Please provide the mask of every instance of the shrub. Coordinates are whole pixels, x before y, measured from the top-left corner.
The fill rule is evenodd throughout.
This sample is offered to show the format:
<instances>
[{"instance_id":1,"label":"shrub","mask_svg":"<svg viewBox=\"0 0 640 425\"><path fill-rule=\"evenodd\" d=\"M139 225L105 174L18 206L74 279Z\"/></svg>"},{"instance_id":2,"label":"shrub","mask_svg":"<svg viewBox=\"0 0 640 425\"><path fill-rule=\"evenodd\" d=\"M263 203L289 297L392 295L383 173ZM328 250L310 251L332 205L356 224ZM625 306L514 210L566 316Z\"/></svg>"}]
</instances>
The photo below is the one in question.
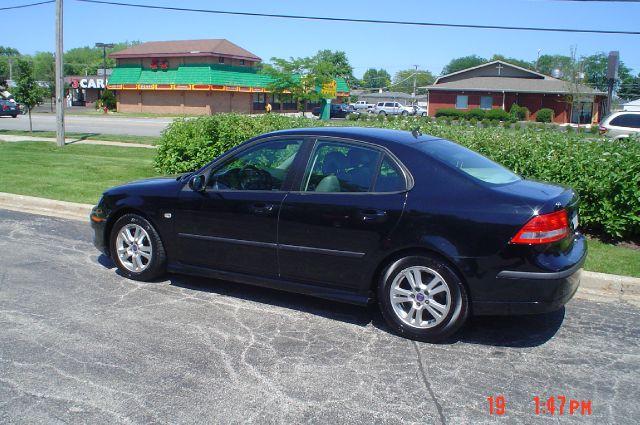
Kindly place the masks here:
<instances>
[{"instance_id":1,"label":"shrub","mask_svg":"<svg viewBox=\"0 0 640 425\"><path fill-rule=\"evenodd\" d=\"M453 108L443 108L437 110L435 116L437 117L441 117L460 118L465 115L465 111L460 110Z\"/></svg>"},{"instance_id":2,"label":"shrub","mask_svg":"<svg viewBox=\"0 0 640 425\"><path fill-rule=\"evenodd\" d=\"M492 109L486 112L486 118L490 120L505 121L509 121L511 117L510 114L505 111L501 109Z\"/></svg>"},{"instance_id":3,"label":"shrub","mask_svg":"<svg viewBox=\"0 0 640 425\"><path fill-rule=\"evenodd\" d=\"M470 119L475 118L476 120L480 120L486 117L486 111L482 109L478 108L475 108L470 110L465 114L466 118Z\"/></svg>"},{"instance_id":4,"label":"shrub","mask_svg":"<svg viewBox=\"0 0 640 425\"><path fill-rule=\"evenodd\" d=\"M115 94L111 90L105 89L102 94L100 98L96 104L97 109L101 109L105 107L110 110L116 110L117 106L117 102Z\"/></svg>"},{"instance_id":5,"label":"shrub","mask_svg":"<svg viewBox=\"0 0 640 425\"><path fill-rule=\"evenodd\" d=\"M554 113L552 109L548 108L543 108L539 110L538 110L536 114L536 120L537 122L548 123L552 122L554 117Z\"/></svg>"},{"instance_id":6,"label":"shrub","mask_svg":"<svg viewBox=\"0 0 640 425\"><path fill-rule=\"evenodd\" d=\"M528 108L514 104L513 104L510 109L509 113L514 120L519 121L523 121L528 119L529 112Z\"/></svg>"},{"instance_id":7,"label":"shrub","mask_svg":"<svg viewBox=\"0 0 640 425\"><path fill-rule=\"evenodd\" d=\"M175 120L163 133L155 161L156 168L164 173L177 173L198 169L218 155L241 142L262 133L287 128L342 125L376 127L409 130L419 127L422 133L453 140L500 163L526 178L569 185L581 196L580 215L581 227L589 231L602 233L615 238L640 238L640 160L640 141L635 139L605 142L598 138L544 128L544 124L523 128L519 131L502 128L480 128L443 125L441 118L434 122L412 117L391 122L374 120L355 122L347 120L339 122L325 122L314 119L288 117L275 114L266 114L255 117L233 114L221 114L207 117Z\"/></svg>"}]
</instances>

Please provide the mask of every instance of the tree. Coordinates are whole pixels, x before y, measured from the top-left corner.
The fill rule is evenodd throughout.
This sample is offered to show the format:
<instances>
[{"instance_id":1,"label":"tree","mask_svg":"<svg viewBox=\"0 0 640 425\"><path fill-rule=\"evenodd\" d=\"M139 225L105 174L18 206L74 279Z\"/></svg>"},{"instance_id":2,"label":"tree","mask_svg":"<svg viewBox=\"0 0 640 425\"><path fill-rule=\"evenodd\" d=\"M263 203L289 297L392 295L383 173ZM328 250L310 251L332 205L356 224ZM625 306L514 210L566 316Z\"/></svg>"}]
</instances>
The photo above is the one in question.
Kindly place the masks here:
<instances>
[{"instance_id":1,"label":"tree","mask_svg":"<svg viewBox=\"0 0 640 425\"><path fill-rule=\"evenodd\" d=\"M361 82L363 88L381 88L388 87L391 83L391 76L386 70L382 69L377 70L373 68L369 68L364 74Z\"/></svg>"},{"instance_id":2,"label":"tree","mask_svg":"<svg viewBox=\"0 0 640 425\"><path fill-rule=\"evenodd\" d=\"M298 111L306 111L306 103L310 101L315 102L321 100L321 96L317 88L329 82L335 78L336 74L336 67L334 63L321 60L317 55L310 58L290 58L289 60L278 58L271 58L272 64L265 64L260 72L269 75L272 79L267 88L271 92L280 94L286 92L290 92L298 104Z\"/></svg>"},{"instance_id":3,"label":"tree","mask_svg":"<svg viewBox=\"0 0 640 425\"><path fill-rule=\"evenodd\" d=\"M582 58L582 64L585 75L585 83L602 91L607 91L608 87L607 71L608 69L608 55L602 52ZM633 74L632 76L631 71L621 60L619 63L618 75L619 79L615 83L614 88L617 92L621 85L621 84L625 84L628 80L633 79Z\"/></svg>"},{"instance_id":4,"label":"tree","mask_svg":"<svg viewBox=\"0 0 640 425\"><path fill-rule=\"evenodd\" d=\"M484 58L480 57L476 55L470 55L462 57L453 59L444 67L441 74L444 75L452 73L476 66L489 62Z\"/></svg>"},{"instance_id":5,"label":"tree","mask_svg":"<svg viewBox=\"0 0 640 425\"><path fill-rule=\"evenodd\" d=\"M97 74L97 70L103 68L103 49L95 47L87 46L68 50L64 55L64 67L65 75L93 75ZM106 48L107 57L106 62L107 68L115 66L115 60L107 56L115 51L122 50L141 43L137 41L129 42L116 43L113 48Z\"/></svg>"},{"instance_id":6,"label":"tree","mask_svg":"<svg viewBox=\"0 0 640 425\"><path fill-rule=\"evenodd\" d=\"M571 57L563 55L541 55L537 61L537 72L547 75L553 76L555 70L559 71L559 78L569 75L573 66Z\"/></svg>"},{"instance_id":7,"label":"tree","mask_svg":"<svg viewBox=\"0 0 640 425\"><path fill-rule=\"evenodd\" d=\"M19 73L15 93L15 97L18 102L24 105L28 108L29 116L30 132L32 132L32 117L31 113L33 108L39 104L45 94L45 90L38 85L34 77L33 68L32 64L27 60L20 58L17 63Z\"/></svg>"},{"instance_id":8,"label":"tree","mask_svg":"<svg viewBox=\"0 0 640 425\"><path fill-rule=\"evenodd\" d=\"M325 62L333 64L335 73L335 77L343 78L350 87L351 87L357 84L357 80L353 75L353 68L350 64L345 52L341 51L333 51L327 49L323 50L320 50L312 59L318 63Z\"/></svg>"},{"instance_id":9,"label":"tree","mask_svg":"<svg viewBox=\"0 0 640 425\"><path fill-rule=\"evenodd\" d=\"M631 75L622 81L618 89L617 93L620 98L628 100L634 100L640 98L640 73L636 76Z\"/></svg>"},{"instance_id":10,"label":"tree","mask_svg":"<svg viewBox=\"0 0 640 425\"><path fill-rule=\"evenodd\" d=\"M431 84L435 81L435 77L429 71L421 70L410 69L406 70L400 71L395 74L391 88L396 91L412 94L414 89L414 75L415 73L416 87L423 87ZM417 89L415 94L422 94L426 91L423 89Z\"/></svg>"},{"instance_id":11,"label":"tree","mask_svg":"<svg viewBox=\"0 0 640 425\"><path fill-rule=\"evenodd\" d=\"M491 61L500 60L523 68L531 70L535 70L535 63L533 63L515 58L509 57L499 54L495 54L488 60Z\"/></svg>"},{"instance_id":12,"label":"tree","mask_svg":"<svg viewBox=\"0 0 640 425\"><path fill-rule=\"evenodd\" d=\"M13 61L14 58L19 56L20 54L18 50L10 47L0 46L0 83L2 83L10 77L10 61Z\"/></svg>"}]
</instances>

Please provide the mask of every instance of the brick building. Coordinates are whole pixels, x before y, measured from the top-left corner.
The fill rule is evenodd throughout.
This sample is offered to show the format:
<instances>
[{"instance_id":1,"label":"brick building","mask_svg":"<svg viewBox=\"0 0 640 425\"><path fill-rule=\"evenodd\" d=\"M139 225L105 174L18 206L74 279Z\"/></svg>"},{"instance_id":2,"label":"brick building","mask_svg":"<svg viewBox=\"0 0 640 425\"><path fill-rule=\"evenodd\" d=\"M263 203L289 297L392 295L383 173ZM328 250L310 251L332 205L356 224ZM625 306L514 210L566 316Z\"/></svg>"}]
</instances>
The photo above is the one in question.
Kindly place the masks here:
<instances>
[{"instance_id":1,"label":"brick building","mask_svg":"<svg viewBox=\"0 0 640 425\"><path fill-rule=\"evenodd\" d=\"M220 112L256 113L264 112L265 102L270 101L274 111L296 111L296 105L291 95L268 93L267 88L271 80L269 76L258 73L256 65L262 60L252 53L224 39L148 42L111 54L117 63L108 82L108 88L116 92L118 112L138 112L205 115ZM349 89L344 80L337 79L338 97L349 96Z\"/></svg>"},{"instance_id":2,"label":"brick building","mask_svg":"<svg viewBox=\"0 0 640 425\"><path fill-rule=\"evenodd\" d=\"M504 62L497 60L488 63L439 77L435 80L434 84L426 87L428 94L428 114L433 117L440 108L454 108L464 110L479 108L487 110L497 108L509 111L513 104L527 107L530 112L529 120L535 120L536 112L544 107L554 110L554 122L584 124L597 123L600 119L606 94L581 84L574 84Z\"/></svg>"}]
</instances>

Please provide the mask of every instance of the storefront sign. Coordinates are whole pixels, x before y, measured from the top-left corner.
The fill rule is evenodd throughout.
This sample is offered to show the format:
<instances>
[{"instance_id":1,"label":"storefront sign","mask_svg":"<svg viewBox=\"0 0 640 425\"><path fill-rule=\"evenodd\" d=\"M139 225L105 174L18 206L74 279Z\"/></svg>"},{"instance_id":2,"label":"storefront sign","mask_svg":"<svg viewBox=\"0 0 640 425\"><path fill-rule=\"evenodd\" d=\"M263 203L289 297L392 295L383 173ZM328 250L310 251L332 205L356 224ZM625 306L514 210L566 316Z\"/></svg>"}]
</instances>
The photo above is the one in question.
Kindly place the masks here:
<instances>
[{"instance_id":1,"label":"storefront sign","mask_svg":"<svg viewBox=\"0 0 640 425\"><path fill-rule=\"evenodd\" d=\"M337 84L336 80L333 80L329 82L322 85L320 92L320 94L323 99L332 99L336 98L336 94Z\"/></svg>"},{"instance_id":2,"label":"storefront sign","mask_svg":"<svg viewBox=\"0 0 640 425\"><path fill-rule=\"evenodd\" d=\"M71 87L75 89L81 88L85 89L89 88L90 89L105 89L105 80L101 78L83 78L81 79L71 79Z\"/></svg>"}]
</instances>

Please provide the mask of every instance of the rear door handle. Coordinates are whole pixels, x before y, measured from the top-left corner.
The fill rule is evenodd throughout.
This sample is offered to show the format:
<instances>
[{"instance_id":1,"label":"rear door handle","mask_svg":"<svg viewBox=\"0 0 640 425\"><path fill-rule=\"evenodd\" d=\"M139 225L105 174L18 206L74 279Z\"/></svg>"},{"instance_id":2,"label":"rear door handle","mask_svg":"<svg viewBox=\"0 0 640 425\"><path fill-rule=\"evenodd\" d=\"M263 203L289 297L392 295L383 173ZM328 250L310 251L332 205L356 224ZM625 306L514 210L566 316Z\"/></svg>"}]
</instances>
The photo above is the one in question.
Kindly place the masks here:
<instances>
[{"instance_id":1,"label":"rear door handle","mask_svg":"<svg viewBox=\"0 0 640 425\"><path fill-rule=\"evenodd\" d=\"M365 222L380 222L386 220L387 212L383 210L373 209L362 209L361 212L361 220Z\"/></svg>"}]
</instances>

